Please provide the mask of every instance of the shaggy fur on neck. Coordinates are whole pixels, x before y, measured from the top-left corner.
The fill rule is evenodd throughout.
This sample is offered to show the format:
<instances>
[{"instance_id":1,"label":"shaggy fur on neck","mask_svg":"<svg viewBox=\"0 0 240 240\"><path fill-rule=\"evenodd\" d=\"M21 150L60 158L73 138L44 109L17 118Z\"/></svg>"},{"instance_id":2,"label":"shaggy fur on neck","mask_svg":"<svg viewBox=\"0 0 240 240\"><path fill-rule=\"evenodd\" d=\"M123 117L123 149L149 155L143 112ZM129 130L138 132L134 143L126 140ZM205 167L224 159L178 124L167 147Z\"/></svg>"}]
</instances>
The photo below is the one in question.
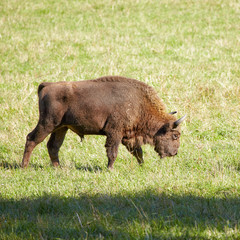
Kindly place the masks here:
<instances>
[{"instance_id":1,"label":"shaggy fur on neck","mask_svg":"<svg viewBox=\"0 0 240 240\"><path fill-rule=\"evenodd\" d=\"M165 106L161 99L158 96L156 91L150 86L142 82L135 79L131 79L119 76L106 76L98 78L91 81L98 82L119 82L124 83L133 87L141 92L142 100L141 118L139 120L137 125L130 129L126 129L124 135L123 144L128 145L135 146L140 146L147 143L153 145L153 137L160 128L167 122L173 121L172 122L176 121L176 117L166 112Z\"/></svg>"}]
</instances>

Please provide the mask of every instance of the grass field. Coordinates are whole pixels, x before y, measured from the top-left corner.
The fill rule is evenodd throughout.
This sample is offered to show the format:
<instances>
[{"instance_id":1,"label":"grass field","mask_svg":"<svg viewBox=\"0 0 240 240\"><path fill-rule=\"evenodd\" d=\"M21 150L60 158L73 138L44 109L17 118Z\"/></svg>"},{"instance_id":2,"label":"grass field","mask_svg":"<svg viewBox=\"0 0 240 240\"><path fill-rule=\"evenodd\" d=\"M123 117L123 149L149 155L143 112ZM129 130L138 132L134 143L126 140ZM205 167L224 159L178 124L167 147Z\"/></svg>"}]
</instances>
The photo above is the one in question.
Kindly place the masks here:
<instances>
[{"instance_id":1,"label":"grass field","mask_svg":"<svg viewBox=\"0 0 240 240\"><path fill-rule=\"evenodd\" d=\"M27 239L240 239L240 37L240 2L236 0L168 0L125 1L101 0L82 1L44 0L0 0L0 240ZM177 157L160 159L151 146L143 146L145 163L141 168L135 159L121 145L112 173L106 169L107 159L104 146L105 136L86 136L83 142L74 134L69 131L60 152L61 168L55 169L51 167L46 146L47 139L34 150L29 168L23 171L19 166L22 158L26 136L35 126L38 120L38 111L37 86L43 81L74 81L99 77L106 75L120 75L140 80L154 87L167 106L168 111L178 110L178 118L187 113L187 120L182 125L181 145Z\"/></svg>"}]
</instances>

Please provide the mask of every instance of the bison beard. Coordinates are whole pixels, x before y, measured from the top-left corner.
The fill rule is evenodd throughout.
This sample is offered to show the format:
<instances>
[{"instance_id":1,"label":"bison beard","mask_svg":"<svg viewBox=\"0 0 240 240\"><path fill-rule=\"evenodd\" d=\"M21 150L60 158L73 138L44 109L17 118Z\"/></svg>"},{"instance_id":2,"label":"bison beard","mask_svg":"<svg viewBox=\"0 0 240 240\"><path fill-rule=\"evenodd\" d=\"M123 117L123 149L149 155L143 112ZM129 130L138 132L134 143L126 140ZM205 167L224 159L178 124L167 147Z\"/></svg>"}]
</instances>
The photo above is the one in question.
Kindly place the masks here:
<instances>
[{"instance_id":1,"label":"bison beard","mask_svg":"<svg viewBox=\"0 0 240 240\"><path fill-rule=\"evenodd\" d=\"M109 76L92 80L72 82L43 83L39 85L38 91L39 101L39 120L37 125L34 130L27 135L27 138L22 163L22 167L28 167L30 156L34 148L46 138L50 133L51 136L47 144L49 155L53 165L58 167L59 163L58 153L68 129L70 129L83 138L84 135L106 135L106 146L108 161L108 168L112 169L115 160L117 156L119 144L125 145L129 152L135 156L140 165L143 163L143 156L141 146L144 144L150 144L155 146L155 150L161 157L172 156L176 155L180 144L180 124L185 118L185 116L177 120L174 115L176 112L167 113L164 105L153 88L137 80L116 76Z\"/></svg>"}]
</instances>

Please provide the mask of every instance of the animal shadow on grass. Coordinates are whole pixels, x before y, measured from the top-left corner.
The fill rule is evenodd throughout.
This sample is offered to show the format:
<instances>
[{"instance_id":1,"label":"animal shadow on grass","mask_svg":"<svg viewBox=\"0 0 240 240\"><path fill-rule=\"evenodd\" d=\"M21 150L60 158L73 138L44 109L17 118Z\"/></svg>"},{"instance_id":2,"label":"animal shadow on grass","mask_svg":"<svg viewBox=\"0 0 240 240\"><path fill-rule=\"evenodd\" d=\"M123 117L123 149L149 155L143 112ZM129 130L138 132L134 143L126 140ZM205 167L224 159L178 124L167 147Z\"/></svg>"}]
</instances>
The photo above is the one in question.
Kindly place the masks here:
<instances>
[{"instance_id":1,"label":"animal shadow on grass","mask_svg":"<svg viewBox=\"0 0 240 240\"><path fill-rule=\"evenodd\" d=\"M1 163L0 161L0 168L9 169L17 169L21 168L21 164L16 162L11 162L11 163L6 161L2 161ZM43 169L44 167L45 166L38 164L32 163L28 166L34 168L35 170L39 169Z\"/></svg>"},{"instance_id":2,"label":"animal shadow on grass","mask_svg":"<svg viewBox=\"0 0 240 240\"><path fill-rule=\"evenodd\" d=\"M75 168L78 170L82 171L97 172L104 170L102 168L102 167L95 165L81 165L75 164Z\"/></svg>"},{"instance_id":3,"label":"animal shadow on grass","mask_svg":"<svg viewBox=\"0 0 240 240\"><path fill-rule=\"evenodd\" d=\"M175 239L178 235L182 239L196 238L199 234L210 231L217 231L223 234L230 228L233 232L240 229L240 197L230 198L225 197L221 198L207 198L188 195L170 195L163 193L157 193L151 190L138 193L113 195L109 194L99 194L93 195L86 193L82 193L75 197L64 197L46 194L46 195L32 199L27 198L19 200L3 199L0 198L0 236L10 236L22 239L31 239L35 238L48 239L135 239L145 239L147 234L149 239ZM199 235L199 239L209 239L209 238ZM237 236L233 235L234 239L239 239L240 233Z\"/></svg>"},{"instance_id":4,"label":"animal shadow on grass","mask_svg":"<svg viewBox=\"0 0 240 240\"><path fill-rule=\"evenodd\" d=\"M78 170L82 171L97 172L104 170L102 168L102 167L95 165L81 165L75 164L75 168ZM9 169L17 169L21 168L21 165L19 163L15 162L11 162L5 161L4 160L0 162L0 168ZM41 164L38 164L32 163L28 166L34 168L35 170L39 169L43 169L45 167ZM58 167L61 168L61 165ZM58 168L57 166L56 168Z\"/></svg>"},{"instance_id":5,"label":"animal shadow on grass","mask_svg":"<svg viewBox=\"0 0 240 240\"><path fill-rule=\"evenodd\" d=\"M11 162L5 161L4 160L0 162L0 168L9 169L16 169L20 168L20 167L19 163L13 162L9 163Z\"/></svg>"}]
</instances>

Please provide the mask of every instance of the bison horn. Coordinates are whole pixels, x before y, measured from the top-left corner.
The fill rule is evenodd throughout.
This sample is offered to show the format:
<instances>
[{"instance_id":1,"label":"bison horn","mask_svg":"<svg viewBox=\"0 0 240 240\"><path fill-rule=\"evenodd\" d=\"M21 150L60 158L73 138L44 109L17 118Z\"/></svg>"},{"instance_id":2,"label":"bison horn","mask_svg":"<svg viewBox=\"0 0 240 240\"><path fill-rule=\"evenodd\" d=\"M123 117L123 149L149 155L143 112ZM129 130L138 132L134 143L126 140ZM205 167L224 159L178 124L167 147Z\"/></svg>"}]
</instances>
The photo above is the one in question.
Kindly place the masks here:
<instances>
[{"instance_id":1,"label":"bison horn","mask_svg":"<svg viewBox=\"0 0 240 240\"><path fill-rule=\"evenodd\" d=\"M184 116L174 122L174 124L173 128L175 128L181 123L185 120L186 116L186 113Z\"/></svg>"},{"instance_id":2,"label":"bison horn","mask_svg":"<svg viewBox=\"0 0 240 240\"><path fill-rule=\"evenodd\" d=\"M172 115L177 113L177 111L173 111L173 112L168 113Z\"/></svg>"}]
</instances>

